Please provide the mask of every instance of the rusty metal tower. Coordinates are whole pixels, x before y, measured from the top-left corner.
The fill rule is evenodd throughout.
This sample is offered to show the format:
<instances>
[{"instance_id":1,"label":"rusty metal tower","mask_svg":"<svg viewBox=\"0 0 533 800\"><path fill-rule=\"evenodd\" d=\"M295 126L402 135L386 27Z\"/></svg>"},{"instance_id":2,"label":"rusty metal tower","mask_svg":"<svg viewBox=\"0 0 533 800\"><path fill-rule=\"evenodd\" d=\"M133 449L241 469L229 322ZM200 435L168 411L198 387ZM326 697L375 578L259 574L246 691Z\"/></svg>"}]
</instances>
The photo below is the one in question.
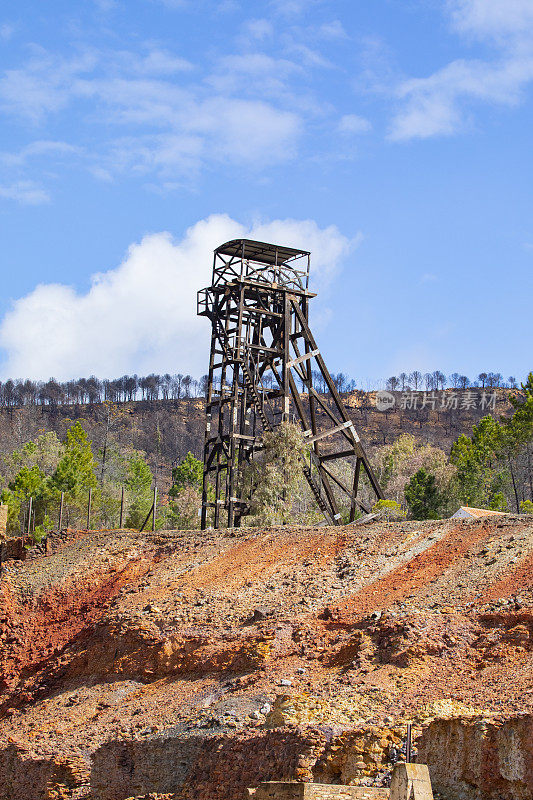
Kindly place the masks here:
<instances>
[{"instance_id":1,"label":"rusty metal tower","mask_svg":"<svg viewBox=\"0 0 533 800\"><path fill-rule=\"evenodd\" d=\"M328 524L341 524L338 499L339 489L349 500L351 521L355 518L356 508L370 509L359 495L361 468L365 472L372 491L380 499L383 495L354 426L330 375L309 327L309 300L316 295L309 291L310 252L246 239L228 241L215 250L212 285L198 293L198 314L211 319L212 331L207 393L201 526L206 529L209 509L213 509L212 518L215 529L221 526L221 512L227 514L227 527L237 526L250 509L250 497L242 484L242 469L261 449L262 433L288 420L298 422L310 447L310 460L304 466L304 472L315 499ZM349 460L350 468L349 482L335 474L334 464L341 459ZM313 374L318 369L329 392L329 397L319 394L313 385Z\"/></svg>"}]
</instances>

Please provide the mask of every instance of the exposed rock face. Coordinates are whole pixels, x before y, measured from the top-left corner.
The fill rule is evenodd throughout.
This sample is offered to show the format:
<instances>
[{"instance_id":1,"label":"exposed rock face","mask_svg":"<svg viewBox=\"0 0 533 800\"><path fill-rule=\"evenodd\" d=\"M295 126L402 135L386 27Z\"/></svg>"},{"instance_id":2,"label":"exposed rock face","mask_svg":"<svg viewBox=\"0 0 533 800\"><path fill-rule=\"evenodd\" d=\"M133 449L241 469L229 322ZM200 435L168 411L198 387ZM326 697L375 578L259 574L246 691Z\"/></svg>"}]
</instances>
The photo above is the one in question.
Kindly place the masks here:
<instances>
[{"instance_id":1,"label":"exposed rock face","mask_svg":"<svg viewBox=\"0 0 533 800\"><path fill-rule=\"evenodd\" d=\"M509 719L435 719L423 733L419 741L419 758L431 765L431 776L434 789L453 800L478 800L482 798L500 798L504 800L530 800L533 796L533 715L521 714Z\"/></svg>"},{"instance_id":2,"label":"exposed rock face","mask_svg":"<svg viewBox=\"0 0 533 800\"><path fill-rule=\"evenodd\" d=\"M531 580L533 521L503 516L499 520L378 523L358 528L284 529L165 533L103 532L74 535L49 555L9 565L0 583L0 800L51 800L57 798L112 800L158 796L169 800L242 800L245 789L271 779L386 786L394 760L399 759L407 721L412 721L436 783L449 798L531 798L530 728L519 712L533 713L533 589ZM479 747L471 764L467 753Z\"/></svg>"},{"instance_id":3,"label":"exposed rock face","mask_svg":"<svg viewBox=\"0 0 533 800\"><path fill-rule=\"evenodd\" d=\"M311 768L324 741L324 736L316 732L277 731L265 733L210 736L173 737L145 742L111 742L100 747L94 757L92 787L97 797L106 800L143 793L150 789L161 792L179 791L182 798L211 798L215 800L227 797L244 798L246 788L267 780L299 780L312 778Z\"/></svg>"}]
</instances>

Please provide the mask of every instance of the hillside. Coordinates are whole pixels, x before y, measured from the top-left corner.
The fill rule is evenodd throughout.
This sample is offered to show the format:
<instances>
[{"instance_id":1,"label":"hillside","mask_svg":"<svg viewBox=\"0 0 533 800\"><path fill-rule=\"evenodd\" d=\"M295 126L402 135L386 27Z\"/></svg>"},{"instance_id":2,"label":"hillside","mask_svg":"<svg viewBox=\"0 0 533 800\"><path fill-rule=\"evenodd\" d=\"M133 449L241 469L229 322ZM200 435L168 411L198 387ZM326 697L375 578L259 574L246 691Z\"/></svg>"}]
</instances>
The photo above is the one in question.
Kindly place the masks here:
<instances>
[{"instance_id":1,"label":"hillside","mask_svg":"<svg viewBox=\"0 0 533 800\"><path fill-rule=\"evenodd\" d=\"M61 438L73 420L81 420L97 451L102 447L107 432L109 442L119 447L129 447L142 450L148 454L150 466L163 487L169 479L169 469L172 462L183 457L189 450L201 458L204 430L204 398L193 398L185 400L140 401L112 404L41 406L29 406L20 408L0 409L0 454L7 453L45 431L55 431ZM454 390L437 393L436 408L421 408L424 393L419 392L418 408L401 410L402 393L395 391L395 409L386 412L376 409L376 393L354 392L344 395L344 401L361 436L369 451L378 446L392 443L401 433L411 433L421 442L436 445L448 453L452 442L462 433L471 434L472 425L488 412L497 417L510 414L512 409L508 399L509 390L496 390L495 409L483 407L481 390L472 390L475 407L461 408L461 399L466 392L455 392L459 397L458 408L441 408L442 402L451 403Z\"/></svg>"},{"instance_id":2,"label":"hillside","mask_svg":"<svg viewBox=\"0 0 533 800\"><path fill-rule=\"evenodd\" d=\"M72 533L70 540L55 545L55 553L22 563L9 562L0 586L0 800L75 798L111 800L158 795L176 800L242 800L245 788L272 778L385 785L408 720L415 721L420 759L429 761L435 787L448 798L528 798L532 797L533 675L533 520L509 516L474 521L444 521L360 524L341 528L289 528L251 531L167 532L151 536L130 531Z\"/></svg>"}]
</instances>

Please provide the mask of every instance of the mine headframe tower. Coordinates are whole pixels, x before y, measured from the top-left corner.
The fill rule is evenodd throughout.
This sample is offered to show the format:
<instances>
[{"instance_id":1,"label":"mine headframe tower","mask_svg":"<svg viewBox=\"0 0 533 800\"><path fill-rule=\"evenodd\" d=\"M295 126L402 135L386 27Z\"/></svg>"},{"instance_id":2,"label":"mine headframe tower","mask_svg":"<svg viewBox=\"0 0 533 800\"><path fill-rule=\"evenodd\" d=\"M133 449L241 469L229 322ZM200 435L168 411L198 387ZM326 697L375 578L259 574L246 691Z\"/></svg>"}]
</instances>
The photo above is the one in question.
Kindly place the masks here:
<instances>
[{"instance_id":1,"label":"mine headframe tower","mask_svg":"<svg viewBox=\"0 0 533 800\"><path fill-rule=\"evenodd\" d=\"M238 526L243 516L250 512L251 490L243 485L243 469L262 448L262 433L276 428L283 421L298 421L310 446L310 459L304 466L304 473L316 501L328 524L340 524L341 518L334 486L349 498L351 522L355 517L357 507L370 510L359 494L361 470L365 470L371 490L379 500L383 495L358 435L332 379L309 327L309 300L316 295L309 291L310 252L246 239L228 241L215 250L212 285L198 293L198 314L211 319L212 330L206 406L206 422L201 526L204 530L208 523L208 513L215 528L222 526L221 512L227 513L227 527ZM312 383L317 368L330 397L319 393ZM346 480L346 463L341 477L334 465L342 459L350 464Z\"/></svg>"}]
</instances>

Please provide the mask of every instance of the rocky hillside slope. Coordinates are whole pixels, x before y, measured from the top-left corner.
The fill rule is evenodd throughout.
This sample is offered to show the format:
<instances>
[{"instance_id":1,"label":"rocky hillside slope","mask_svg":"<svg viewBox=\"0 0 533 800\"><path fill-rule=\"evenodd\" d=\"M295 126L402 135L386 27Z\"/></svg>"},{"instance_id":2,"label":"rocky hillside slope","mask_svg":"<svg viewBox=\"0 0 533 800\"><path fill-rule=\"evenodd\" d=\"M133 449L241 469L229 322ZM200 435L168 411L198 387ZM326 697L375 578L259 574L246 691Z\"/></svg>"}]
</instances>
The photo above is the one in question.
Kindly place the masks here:
<instances>
[{"instance_id":1,"label":"rocky hillside slope","mask_svg":"<svg viewBox=\"0 0 533 800\"><path fill-rule=\"evenodd\" d=\"M110 800L149 796L189 800L242 800L245 788L267 779L290 779L386 785L392 763L400 754L407 721L414 721L420 757L429 762L436 788L449 798L531 798L533 792L533 519L509 516L473 521L376 523L337 528L140 533L125 531L79 533L52 554L23 563L9 562L0 583L0 800L41 800L55 798Z\"/></svg>"}]
</instances>

